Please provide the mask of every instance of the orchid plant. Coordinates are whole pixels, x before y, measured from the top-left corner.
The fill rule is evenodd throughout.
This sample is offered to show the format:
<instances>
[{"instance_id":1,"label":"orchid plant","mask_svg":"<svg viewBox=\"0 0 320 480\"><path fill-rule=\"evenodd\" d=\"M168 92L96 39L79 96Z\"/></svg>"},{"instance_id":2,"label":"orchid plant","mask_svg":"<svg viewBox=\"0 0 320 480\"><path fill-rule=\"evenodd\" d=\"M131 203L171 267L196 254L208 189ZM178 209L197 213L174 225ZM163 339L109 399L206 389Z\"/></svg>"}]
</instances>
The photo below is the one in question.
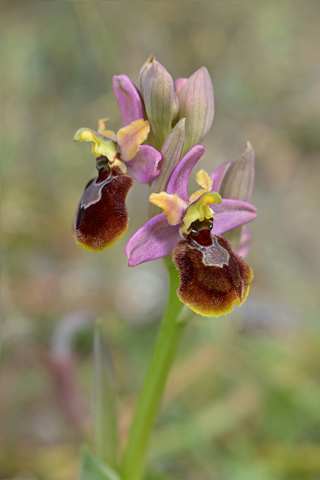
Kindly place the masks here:
<instances>
[{"instance_id":1,"label":"orchid plant","mask_svg":"<svg viewBox=\"0 0 320 480\"><path fill-rule=\"evenodd\" d=\"M119 451L116 432L117 428L115 408L109 405L115 400L113 394L106 395L100 392L113 391L110 387L103 388L103 381L108 385L108 375L96 377L95 409L100 411L94 426L96 442L94 455L83 450L80 479L140 480L144 477L145 457L151 432L161 399L166 379L173 362L183 330L192 316L192 312L205 316L217 317L232 312L236 303L241 306L247 297L253 276L252 270L244 260L250 246L250 231L243 227L257 216L256 208L250 203L254 180L254 152L249 142L244 153L232 161L228 161L209 174L203 168L197 171L196 180L200 188L190 195L188 191L189 176L206 151L201 142L211 127L214 115L214 95L210 75L205 67L200 68L189 78L180 78L174 83L170 74L152 55L141 68L137 88L126 75L114 76L113 87L124 125L117 133L106 129L107 119L99 120L97 131L83 127L75 133L74 141L91 142L98 175L87 183L74 218L73 229L77 245L89 250L100 251L109 247L125 234L128 226L126 198L134 182L149 184L150 219L128 240L125 250L129 267L164 257L169 276L169 290L168 301L153 354L140 395L123 455ZM98 339L95 350L96 370L100 372L103 364L101 329L98 329ZM103 414L104 410L112 412L109 416Z\"/></svg>"}]
</instances>

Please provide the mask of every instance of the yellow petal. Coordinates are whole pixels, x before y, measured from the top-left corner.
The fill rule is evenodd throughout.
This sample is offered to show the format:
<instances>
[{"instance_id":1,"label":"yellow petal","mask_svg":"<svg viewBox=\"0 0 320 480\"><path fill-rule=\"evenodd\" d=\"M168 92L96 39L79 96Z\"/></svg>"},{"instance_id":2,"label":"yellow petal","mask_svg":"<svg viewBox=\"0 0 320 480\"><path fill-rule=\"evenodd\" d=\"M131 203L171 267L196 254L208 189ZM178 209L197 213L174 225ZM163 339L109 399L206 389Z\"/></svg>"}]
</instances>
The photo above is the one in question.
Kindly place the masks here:
<instances>
[{"instance_id":1,"label":"yellow petal","mask_svg":"<svg viewBox=\"0 0 320 480\"><path fill-rule=\"evenodd\" d=\"M208 205L215 204L220 204L222 200L220 194L210 191L212 192L206 192L196 201L190 204L183 219L183 225L181 228L181 233L187 233L189 229L191 224L197 220L203 221L204 219L208 219L212 218L214 214L212 210Z\"/></svg>"},{"instance_id":2,"label":"yellow petal","mask_svg":"<svg viewBox=\"0 0 320 480\"><path fill-rule=\"evenodd\" d=\"M213 181L205 170L201 169L198 173L197 171L196 178L197 182L202 188L202 189L195 192L190 196L189 201L190 204L194 202L200 198L205 192L208 192L212 190Z\"/></svg>"},{"instance_id":3,"label":"yellow petal","mask_svg":"<svg viewBox=\"0 0 320 480\"><path fill-rule=\"evenodd\" d=\"M155 205L163 209L163 213L167 214L169 225L175 225L179 224L186 208L187 204L175 194L167 194L166 192L162 192L158 194L154 193L149 196L149 201Z\"/></svg>"},{"instance_id":4,"label":"yellow petal","mask_svg":"<svg viewBox=\"0 0 320 480\"><path fill-rule=\"evenodd\" d=\"M102 135L90 129L82 128L77 131L74 137L74 141L79 142L83 141L88 142L92 142L92 152L95 157L102 155L107 157L111 163L119 151L117 143L113 140Z\"/></svg>"},{"instance_id":5,"label":"yellow petal","mask_svg":"<svg viewBox=\"0 0 320 480\"><path fill-rule=\"evenodd\" d=\"M105 129L107 123L109 122L110 118L103 118L98 120L98 133L103 134L103 132Z\"/></svg>"},{"instance_id":6,"label":"yellow petal","mask_svg":"<svg viewBox=\"0 0 320 480\"><path fill-rule=\"evenodd\" d=\"M203 194L207 192L208 191L204 189L200 189L202 190L199 190L195 192L190 196L189 201L190 204L194 202L200 198Z\"/></svg>"},{"instance_id":7,"label":"yellow petal","mask_svg":"<svg viewBox=\"0 0 320 480\"><path fill-rule=\"evenodd\" d=\"M148 135L150 130L150 126L149 122L142 119L140 119L133 122L127 126L119 130L117 134L117 141L120 149L121 155L121 159L124 161L128 161L132 159L136 154L138 150L140 145L145 141Z\"/></svg>"},{"instance_id":8,"label":"yellow petal","mask_svg":"<svg viewBox=\"0 0 320 480\"><path fill-rule=\"evenodd\" d=\"M110 119L108 118L98 119L98 133L115 141L116 143L117 138L116 134L114 131L110 130L108 130L105 128L107 123Z\"/></svg>"},{"instance_id":9,"label":"yellow petal","mask_svg":"<svg viewBox=\"0 0 320 480\"><path fill-rule=\"evenodd\" d=\"M196 173L196 180L199 185L204 189L207 191L209 191L212 189L213 181L205 170L204 171L203 169Z\"/></svg>"},{"instance_id":10,"label":"yellow petal","mask_svg":"<svg viewBox=\"0 0 320 480\"><path fill-rule=\"evenodd\" d=\"M110 139L117 143L116 140L117 140L117 136L115 132L111 130L103 130L103 132L101 132L102 135L109 138Z\"/></svg>"}]
</instances>

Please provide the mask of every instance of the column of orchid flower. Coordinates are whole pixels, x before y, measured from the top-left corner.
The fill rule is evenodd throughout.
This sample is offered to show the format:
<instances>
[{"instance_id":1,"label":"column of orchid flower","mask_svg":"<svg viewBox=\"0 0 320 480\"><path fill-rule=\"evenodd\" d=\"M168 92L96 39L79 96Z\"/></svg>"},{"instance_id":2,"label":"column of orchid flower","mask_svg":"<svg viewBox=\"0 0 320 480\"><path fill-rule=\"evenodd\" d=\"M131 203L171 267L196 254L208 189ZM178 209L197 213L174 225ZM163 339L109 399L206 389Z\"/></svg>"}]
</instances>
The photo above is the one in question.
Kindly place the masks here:
<instances>
[{"instance_id":1,"label":"column of orchid flower","mask_svg":"<svg viewBox=\"0 0 320 480\"><path fill-rule=\"evenodd\" d=\"M74 218L74 232L77 244L88 250L101 251L110 246L127 231L128 217L125 201L133 182L150 183L150 219L128 240L125 251L130 267L159 258L165 258L169 276L169 289L168 302L153 354L140 395L123 458L112 465L113 469L104 462L105 478L121 478L125 480L141 480L143 476L145 456L152 427L158 410L167 376L171 366L186 322L181 310L185 304L192 311L205 316L220 316L232 311L235 304L241 305L246 299L253 276L251 268L244 261L250 241L250 233L242 226L256 218L256 210L250 203L254 179L254 154L250 143L242 155L230 162L226 162L210 174L200 169L195 179L201 188L190 195L187 188L190 174L206 150L200 143L211 127L214 114L214 100L212 84L207 68L202 67L189 78L181 78L174 82L165 68L152 55L145 63L140 71L137 89L126 75L114 76L113 86L122 116L123 126L117 133L106 129L107 118L100 120L97 132L85 127L77 131L74 140L92 142L92 153L96 157L97 177L89 181L85 188ZM84 468L94 477L93 469Z\"/></svg>"}]
</instances>

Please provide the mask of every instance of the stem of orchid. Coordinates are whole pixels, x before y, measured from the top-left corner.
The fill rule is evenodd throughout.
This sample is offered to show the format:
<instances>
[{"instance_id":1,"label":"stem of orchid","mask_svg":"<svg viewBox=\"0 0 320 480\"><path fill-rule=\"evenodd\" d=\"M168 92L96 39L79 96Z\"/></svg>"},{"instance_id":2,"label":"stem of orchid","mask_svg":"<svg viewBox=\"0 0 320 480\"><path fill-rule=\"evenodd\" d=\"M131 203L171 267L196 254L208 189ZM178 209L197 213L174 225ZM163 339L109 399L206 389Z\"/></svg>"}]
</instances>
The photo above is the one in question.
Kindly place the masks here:
<instances>
[{"instance_id":1,"label":"stem of orchid","mask_svg":"<svg viewBox=\"0 0 320 480\"><path fill-rule=\"evenodd\" d=\"M179 342L187 322L182 319L177 319L183 305L177 297L176 292L179 285L179 281L178 274L171 261L167 266L169 274L169 296L166 310L162 322L153 354L140 395L123 461L122 474L123 480L141 480L143 474L146 452L150 435L159 406L168 374L178 348Z\"/></svg>"}]
</instances>

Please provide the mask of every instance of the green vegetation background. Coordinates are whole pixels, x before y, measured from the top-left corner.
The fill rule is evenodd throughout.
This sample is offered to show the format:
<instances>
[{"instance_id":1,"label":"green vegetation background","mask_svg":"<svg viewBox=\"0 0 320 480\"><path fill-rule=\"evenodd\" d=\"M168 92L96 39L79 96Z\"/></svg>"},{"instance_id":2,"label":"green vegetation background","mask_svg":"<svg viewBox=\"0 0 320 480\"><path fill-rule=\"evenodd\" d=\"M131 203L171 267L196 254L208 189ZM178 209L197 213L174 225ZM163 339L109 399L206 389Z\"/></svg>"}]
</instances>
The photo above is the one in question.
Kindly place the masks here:
<instances>
[{"instance_id":1,"label":"green vegetation background","mask_svg":"<svg viewBox=\"0 0 320 480\"><path fill-rule=\"evenodd\" d=\"M72 217L85 184L94 173L94 161L89 146L74 144L72 138L78 127L96 128L98 118L111 116L110 128L119 129L121 121L112 89L112 75L126 73L136 82L140 66L152 52L174 77L186 77L205 64L214 83L216 114L212 129L205 140L207 151L201 165L209 171L243 152L248 139L256 151L256 183L253 199L260 215L252 225L253 242L248 261L256 274L247 303L228 316L216 319L195 318L186 332L174 370L168 382L164 404L151 445L148 479L247 480L320 480L320 331L319 327L320 147L320 79L319 32L320 5L318 1L98 2L7 1L1 3L2 113L2 197L3 259L2 290L4 324L1 367L1 428L0 479L76 479L78 447L83 440L90 442L92 374L92 321L76 335L73 344L75 368L66 385L52 365L55 333L73 317L102 317L117 376L120 398L121 438L123 442L137 394L149 358L165 298L166 278L160 261L129 270L123 250L129 236L147 220L148 187L136 185L128 198L131 218L129 233L110 250L94 255L76 247L71 232Z\"/></svg>"}]
</instances>

